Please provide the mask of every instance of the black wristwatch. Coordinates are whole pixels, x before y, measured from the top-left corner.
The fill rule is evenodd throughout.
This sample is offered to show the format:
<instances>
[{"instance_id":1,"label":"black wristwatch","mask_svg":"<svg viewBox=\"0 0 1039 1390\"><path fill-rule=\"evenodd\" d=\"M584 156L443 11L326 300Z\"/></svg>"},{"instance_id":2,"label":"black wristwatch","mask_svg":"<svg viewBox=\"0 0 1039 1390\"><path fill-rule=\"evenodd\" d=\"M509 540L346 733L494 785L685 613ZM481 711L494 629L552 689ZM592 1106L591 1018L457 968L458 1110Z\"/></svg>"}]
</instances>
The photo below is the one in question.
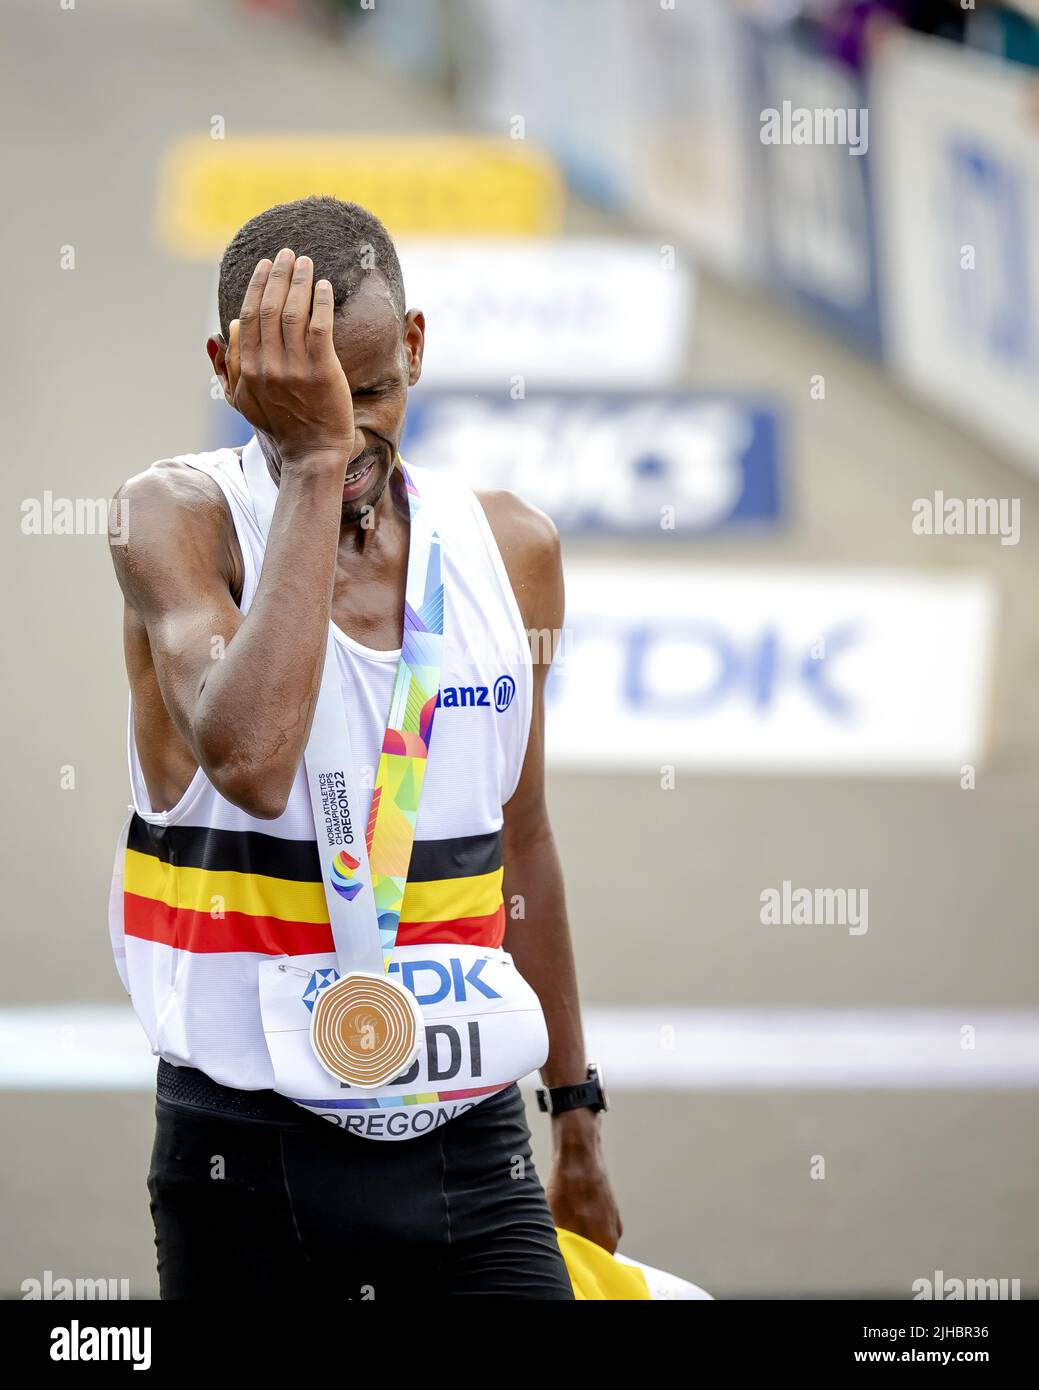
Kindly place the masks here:
<instances>
[{"instance_id":1,"label":"black wristwatch","mask_svg":"<svg viewBox=\"0 0 1039 1390\"><path fill-rule=\"evenodd\" d=\"M595 1063L588 1065L587 1078L584 1082L551 1088L538 1087L536 1093L539 1110L554 1115L577 1108L588 1108L596 1113L608 1110L608 1101L601 1068Z\"/></svg>"}]
</instances>

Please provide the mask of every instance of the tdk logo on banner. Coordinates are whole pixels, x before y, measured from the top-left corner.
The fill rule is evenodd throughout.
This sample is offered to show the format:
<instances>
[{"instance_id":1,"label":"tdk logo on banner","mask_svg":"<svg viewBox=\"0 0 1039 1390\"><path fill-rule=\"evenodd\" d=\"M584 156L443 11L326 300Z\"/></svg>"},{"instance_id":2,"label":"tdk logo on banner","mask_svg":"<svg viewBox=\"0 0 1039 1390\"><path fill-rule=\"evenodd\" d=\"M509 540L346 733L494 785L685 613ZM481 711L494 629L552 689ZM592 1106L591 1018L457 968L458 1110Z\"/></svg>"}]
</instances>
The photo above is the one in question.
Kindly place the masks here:
<instances>
[{"instance_id":1,"label":"tdk logo on banner","mask_svg":"<svg viewBox=\"0 0 1039 1390\"><path fill-rule=\"evenodd\" d=\"M495 682L492 689L484 685L476 686L441 686L436 707L451 708L471 707L482 708L490 708L493 700L493 707L500 713L507 711L513 700L516 688L515 682L510 676L502 675Z\"/></svg>"}]
</instances>

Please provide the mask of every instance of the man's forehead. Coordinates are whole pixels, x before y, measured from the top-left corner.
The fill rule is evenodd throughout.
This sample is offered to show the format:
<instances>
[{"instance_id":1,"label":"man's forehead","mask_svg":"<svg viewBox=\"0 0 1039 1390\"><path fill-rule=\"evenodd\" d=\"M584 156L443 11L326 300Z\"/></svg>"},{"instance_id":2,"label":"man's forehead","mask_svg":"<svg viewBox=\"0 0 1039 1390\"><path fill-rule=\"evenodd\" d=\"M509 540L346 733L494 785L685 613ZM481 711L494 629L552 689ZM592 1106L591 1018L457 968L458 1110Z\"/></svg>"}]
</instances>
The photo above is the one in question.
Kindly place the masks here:
<instances>
[{"instance_id":1,"label":"man's forehead","mask_svg":"<svg viewBox=\"0 0 1039 1390\"><path fill-rule=\"evenodd\" d=\"M395 308L389 286L382 275L374 272L365 276L341 306L337 306L333 330L333 340L337 354L344 363L359 366L391 366L395 364L401 341L401 324Z\"/></svg>"}]
</instances>

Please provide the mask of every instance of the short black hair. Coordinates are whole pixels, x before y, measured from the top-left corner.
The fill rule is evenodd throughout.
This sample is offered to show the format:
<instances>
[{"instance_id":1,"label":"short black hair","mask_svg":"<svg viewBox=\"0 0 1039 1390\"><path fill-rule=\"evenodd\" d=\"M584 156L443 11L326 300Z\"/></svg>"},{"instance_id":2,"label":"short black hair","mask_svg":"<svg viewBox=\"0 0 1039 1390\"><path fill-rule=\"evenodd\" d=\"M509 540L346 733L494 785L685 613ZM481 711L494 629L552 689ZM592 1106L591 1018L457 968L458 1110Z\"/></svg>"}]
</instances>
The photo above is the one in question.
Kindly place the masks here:
<instances>
[{"instance_id":1,"label":"short black hair","mask_svg":"<svg viewBox=\"0 0 1039 1390\"><path fill-rule=\"evenodd\" d=\"M365 275L377 270L386 279L398 317L403 321L405 313L404 285L396 250L386 228L374 214L357 204L317 195L272 207L252 218L237 232L225 250L220 265L218 303L221 330L227 338L230 321L238 317L251 276L259 259L273 259L281 248L288 247L296 254L309 256L314 264L314 281L329 279L337 309L355 292Z\"/></svg>"}]
</instances>

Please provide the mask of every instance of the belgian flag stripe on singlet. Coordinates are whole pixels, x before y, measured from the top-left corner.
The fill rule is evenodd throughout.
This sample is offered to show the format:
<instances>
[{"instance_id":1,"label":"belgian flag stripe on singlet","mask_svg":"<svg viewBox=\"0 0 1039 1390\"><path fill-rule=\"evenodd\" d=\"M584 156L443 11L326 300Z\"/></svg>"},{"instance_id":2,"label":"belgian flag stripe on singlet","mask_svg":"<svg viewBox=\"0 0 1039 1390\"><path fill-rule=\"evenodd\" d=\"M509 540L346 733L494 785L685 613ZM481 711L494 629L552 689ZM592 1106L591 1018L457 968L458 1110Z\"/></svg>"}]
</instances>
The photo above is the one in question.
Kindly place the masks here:
<instances>
[{"instance_id":1,"label":"belgian flag stripe on singlet","mask_svg":"<svg viewBox=\"0 0 1039 1390\"><path fill-rule=\"evenodd\" d=\"M187 950L208 952L253 951L265 954L300 954L333 950L316 846L312 841L287 840L257 832L185 826L155 827L134 815L128 837L124 876L124 921L126 933ZM415 842L398 937L400 945L438 941L500 946L504 931L500 831L484 835Z\"/></svg>"},{"instance_id":2,"label":"belgian flag stripe on singlet","mask_svg":"<svg viewBox=\"0 0 1039 1390\"><path fill-rule=\"evenodd\" d=\"M290 840L257 832L224 830L198 826L153 826L135 814L131 822L127 844L128 849L154 856L166 863L205 870L256 874L298 882L320 882L320 864L315 842L308 840ZM501 868L501 831L481 835L414 842L408 881L422 882L484 874Z\"/></svg>"}]
</instances>

